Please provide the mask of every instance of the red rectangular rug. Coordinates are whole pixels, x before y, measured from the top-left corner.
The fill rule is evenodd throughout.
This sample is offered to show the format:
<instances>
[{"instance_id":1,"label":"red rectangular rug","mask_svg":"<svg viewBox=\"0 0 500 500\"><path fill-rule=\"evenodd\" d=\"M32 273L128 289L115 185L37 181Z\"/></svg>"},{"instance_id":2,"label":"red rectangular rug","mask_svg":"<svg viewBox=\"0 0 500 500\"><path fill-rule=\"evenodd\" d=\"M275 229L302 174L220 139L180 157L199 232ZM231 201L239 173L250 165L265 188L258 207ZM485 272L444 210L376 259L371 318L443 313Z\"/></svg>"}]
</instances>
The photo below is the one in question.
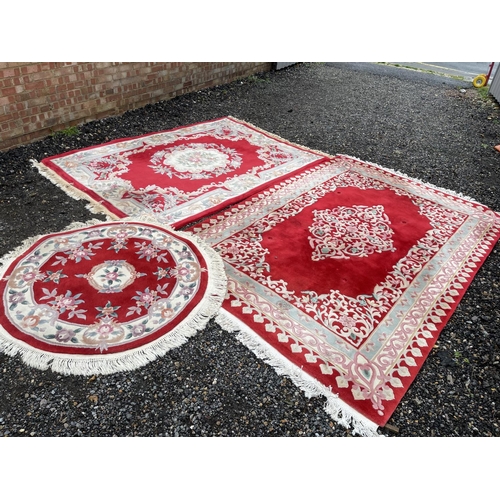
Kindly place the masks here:
<instances>
[{"instance_id":1,"label":"red rectangular rug","mask_svg":"<svg viewBox=\"0 0 500 500\"><path fill-rule=\"evenodd\" d=\"M157 221L177 228L210 214L238 201L306 166L314 166L330 156L294 144L232 117L218 119L137 137L117 140L101 145L70 152L33 162L40 172L76 199L89 199L92 212L104 212L116 219L153 214Z\"/></svg>"},{"instance_id":2,"label":"red rectangular rug","mask_svg":"<svg viewBox=\"0 0 500 500\"><path fill-rule=\"evenodd\" d=\"M228 292L218 319L221 326L231 331L239 331L238 338L280 373L287 375L309 395L326 396L328 413L338 422L364 436L377 435L377 427L385 425L419 371L443 328L454 311L474 276L499 239L500 231L500 214L460 195L428 185L395 172L347 156L339 155L330 161L297 174L224 213L189 228L216 250L224 261L228 282Z\"/></svg>"}]
</instances>

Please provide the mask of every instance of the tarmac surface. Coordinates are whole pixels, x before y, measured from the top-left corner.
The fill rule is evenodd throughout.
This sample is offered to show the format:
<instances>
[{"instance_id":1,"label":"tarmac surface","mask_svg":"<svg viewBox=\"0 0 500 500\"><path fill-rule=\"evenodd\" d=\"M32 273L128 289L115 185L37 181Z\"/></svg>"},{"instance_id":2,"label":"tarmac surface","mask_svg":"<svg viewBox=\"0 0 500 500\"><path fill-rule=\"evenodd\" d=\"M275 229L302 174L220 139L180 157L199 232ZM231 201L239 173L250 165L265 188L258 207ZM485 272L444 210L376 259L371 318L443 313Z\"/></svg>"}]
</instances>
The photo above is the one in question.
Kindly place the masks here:
<instances>
[{"instance_id":1,"label":"tarmac surface","mask_svg":"<svg viewBox=\"0 0 500 500\"><path fill-rule=\"evenodd\" d=\"M0 153L0 256L13 250L29 237L61 230L71 223L92 219L84 201L75 201L34 170L29 162L75 149L229 115L244 120L295 143L331 154L343 153L399 171L426 182L460 193L500 212L500 153L493 148L500 143L500 110L497 102L468 83L434 74L409 71L373 63L304 63L187 95L80 126L77 135L56 134L32 144ZM0 354L0 436L274 436L345 437L353 434L331 420L324 411L322 398L307 398L289 379L278 374L212 321L205 329L182 346L140 369L101 377L64 376L26 366L19 358ZM482 266L408 392L380 434L390 437L473 436L500 436L500 250L496 247Z\"/></svg>"},{"instance_id":2,"label":"tarmac surface","mask_svg":"<svg viewBox=\"0 0 500 500\"><path fill-rule=\"evenodd\" d=\"M391 62L386 64L397 66L403 68L410 69L442 75L446 75L453 78L467 82L472 82L476 76L483 74L487 76L490 69L490 65L493 64L491 71L491 78L494 75L498 67L498 63L476 62Z\"/></svg>"}]
</instances>

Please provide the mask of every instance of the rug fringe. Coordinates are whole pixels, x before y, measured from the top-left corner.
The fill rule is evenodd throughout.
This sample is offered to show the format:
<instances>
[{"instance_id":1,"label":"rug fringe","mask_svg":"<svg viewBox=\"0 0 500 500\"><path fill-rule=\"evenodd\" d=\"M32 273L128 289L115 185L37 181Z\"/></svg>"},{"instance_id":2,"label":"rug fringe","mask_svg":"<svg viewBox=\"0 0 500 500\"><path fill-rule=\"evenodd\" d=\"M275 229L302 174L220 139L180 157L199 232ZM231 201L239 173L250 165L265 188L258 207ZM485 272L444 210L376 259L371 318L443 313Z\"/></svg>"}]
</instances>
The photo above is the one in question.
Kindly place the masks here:
<instances>
[{"instance_id":1,"label":"rug fringe","mask_svg":"<svg viewBox=\"0 0 500 500\"><path fill-rule=\"evenodd\" d=\"M37 235L28 238L23 241L20 245L9 252L0 257L0 268L8 267L17 256L27 250L41 238L45 235ZM58 232L62 232L71 230L84 228L93 225L106 222L100 219L91 219L84 222L73 222Z\"/></svg>"},{"instance_id":2,"label":"rug fringe","mask_svg":"<svg viewBox=\"0 0 500 500\"><path fill-rule=\"evenodd\" d=\"M34 159L30 160L32 167L37 169L42 176L46 178L63 191L71 198L77 200L85 200L90 203L86 205L86 209L95 214L105 214L113 220L117 220L120 218L107 209L100 203L95 200L84 192L77 188L72 184L66 181L43 164Z\"/></svg>"},{"instance_id":3,"label":"rug fringe","mask_svg":"<svg viewBox=\"0 0 500 500\"><path fill-rule=\"evenodd\" d=\"M336 156L325 152L313 149L308 147L288 140L276 134L272 133L257 126L251 123L229 115L225 117L250 127L267 136L286 144L315 154L320 155L326 159L332 159Z\"/></svg>"},{"instance_id":4,"label":"rug fringe","mask_svg":"<svg viewBox=\"0 0 500 500\"><path fill-rule=\"evenodd\" d=\"M165 336L139 348L121 353L106 355L67 355L56 353L48 353L32 347L10 336L4 328L0 325L0 351L12 357L19 355L27 365L42 370L50 369L64 375L105 375L117 372L134 370L162 356L170 350L183 344L191 337L204 328L210 319L218 313L227 291L227 279L222 259L208 244L198 237L189 233L170 230L197 245L198 249L205 259L209 280L205 296L184 321ZM0 259L0 263L7 268L10 264L22 251L26 250L42 236L35 236L27 240L20 246ZM60 232L74 229L78 229L97 224L105 224L105 221L94 219L85 223L73 223ZM141 219L124 218L119 221L124 223L133 221L141 223Z\"/></svg>"},{"instance_id":5,"label":"rug fringe","mask_svg":"<svg viewBox=\"0 0 500 500\"><path fill-rule=\"evenodd\" d=\"M232 333L237 333L236 338L248 348L260 359L267 363L280 375L288 376L296 386L302 390L306 397L322 396L326 398L325 410L333 419L337 423L348 429L352 429L353 434L365 437L384 437L377 432L378 426L355 410L350 407L328 388L306 373L284 357L262 339L251 329L226 310L222 309L214 319L220 327Z\"/></svg>"},{"instance_id":6,"label":"rug fringe","mask_svg":"<svg viewBox=\"0 0 500 500\"><path fill-rule=\"evenodd\" d=\"M388 173L396 175L410 181L414 181L419 183L427 188L446 194L451 195L487 208L484 204L462 193L457 192L449 189L437 186L431 183L427 182L415 177L412 177L400 171L386 167L380 165L373 162L366 161L356 157L344 154L338 154L333 158L345 158L361 162L361 163L373 166Z\"/></svg>"}]
</instances>

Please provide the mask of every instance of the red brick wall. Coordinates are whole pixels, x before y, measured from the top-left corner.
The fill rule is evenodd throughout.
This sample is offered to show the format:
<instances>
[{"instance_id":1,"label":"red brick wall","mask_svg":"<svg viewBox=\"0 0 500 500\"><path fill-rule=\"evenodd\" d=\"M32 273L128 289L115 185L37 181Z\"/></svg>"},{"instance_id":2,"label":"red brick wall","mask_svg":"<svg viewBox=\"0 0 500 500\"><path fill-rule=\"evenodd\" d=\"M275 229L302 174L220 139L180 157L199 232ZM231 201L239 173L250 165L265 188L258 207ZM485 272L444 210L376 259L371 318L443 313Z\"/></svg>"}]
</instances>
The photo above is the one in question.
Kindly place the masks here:
<instances>
[{"instance_id":1,"label":"red brick wall","mask_svg":"<svg viewBox=\"0 0 500 500\"><path fill-rule=\"evenodd\" d=\"M237 62L197 63L157 63L147 62L49 63L20 63L0 63L0 151L39 139L53 132L92 120L123 113L128 110L205 88L225 83L257 73L272 70L272 63Z\"/></svg>"}]
</instances>

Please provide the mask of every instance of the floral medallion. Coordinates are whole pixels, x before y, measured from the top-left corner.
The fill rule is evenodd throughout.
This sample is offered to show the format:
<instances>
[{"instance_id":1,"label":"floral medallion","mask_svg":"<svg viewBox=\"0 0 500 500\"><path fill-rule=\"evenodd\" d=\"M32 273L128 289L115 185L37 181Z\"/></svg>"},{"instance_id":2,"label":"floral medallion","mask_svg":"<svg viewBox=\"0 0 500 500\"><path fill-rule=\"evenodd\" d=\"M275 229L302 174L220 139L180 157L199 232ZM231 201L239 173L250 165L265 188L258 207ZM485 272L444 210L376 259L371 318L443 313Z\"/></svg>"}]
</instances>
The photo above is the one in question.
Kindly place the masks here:
<instances>
[{"instance_id":1,"label":"floral medallion","mask_svg":"<svg viewBox=\"0 0 500 500\"><path fill-rule=\"evenodd\" d=\"M390 226L390 221L385 212L382 205L368 207L364 206L338 207L314 212L314 224L309 228L312 235L309 239L313 251L312 260L321 260L327 258L337 258L366 257L375 252L395 251L392 239L393 231Z\"/></svg>"},{"instance_id":2,"label":"floral medallion","mask_svg":"<svg viewBox=\"0 0 500 500\"><path fill-rule=\"evenodd\" d=\"M89 284L101 293L117 293L121 292L128 286L134 282L136 278L142 276L142 273L136 273L134 266L125 261L115 260L111 261L107 261L92 268L89 274L83 276L88 280ZM82 275L76 275L77 277Z\"/></svg>"},{"instance_id":3,"label":"floral medallion","mask_svg":"<svg viewBox=\"0 0 500 500\"><path fill-rule=\"evenodd\" d=\"M227 147L217 144L194 143L187 145L181 145L159 151L152 156L150 167L157 173L166 175L172 177L173 174L182 179L206 179L228 173L239 168L242 162L242 158L240 154L232 148Z\"/></svg>"}]
</instances>

